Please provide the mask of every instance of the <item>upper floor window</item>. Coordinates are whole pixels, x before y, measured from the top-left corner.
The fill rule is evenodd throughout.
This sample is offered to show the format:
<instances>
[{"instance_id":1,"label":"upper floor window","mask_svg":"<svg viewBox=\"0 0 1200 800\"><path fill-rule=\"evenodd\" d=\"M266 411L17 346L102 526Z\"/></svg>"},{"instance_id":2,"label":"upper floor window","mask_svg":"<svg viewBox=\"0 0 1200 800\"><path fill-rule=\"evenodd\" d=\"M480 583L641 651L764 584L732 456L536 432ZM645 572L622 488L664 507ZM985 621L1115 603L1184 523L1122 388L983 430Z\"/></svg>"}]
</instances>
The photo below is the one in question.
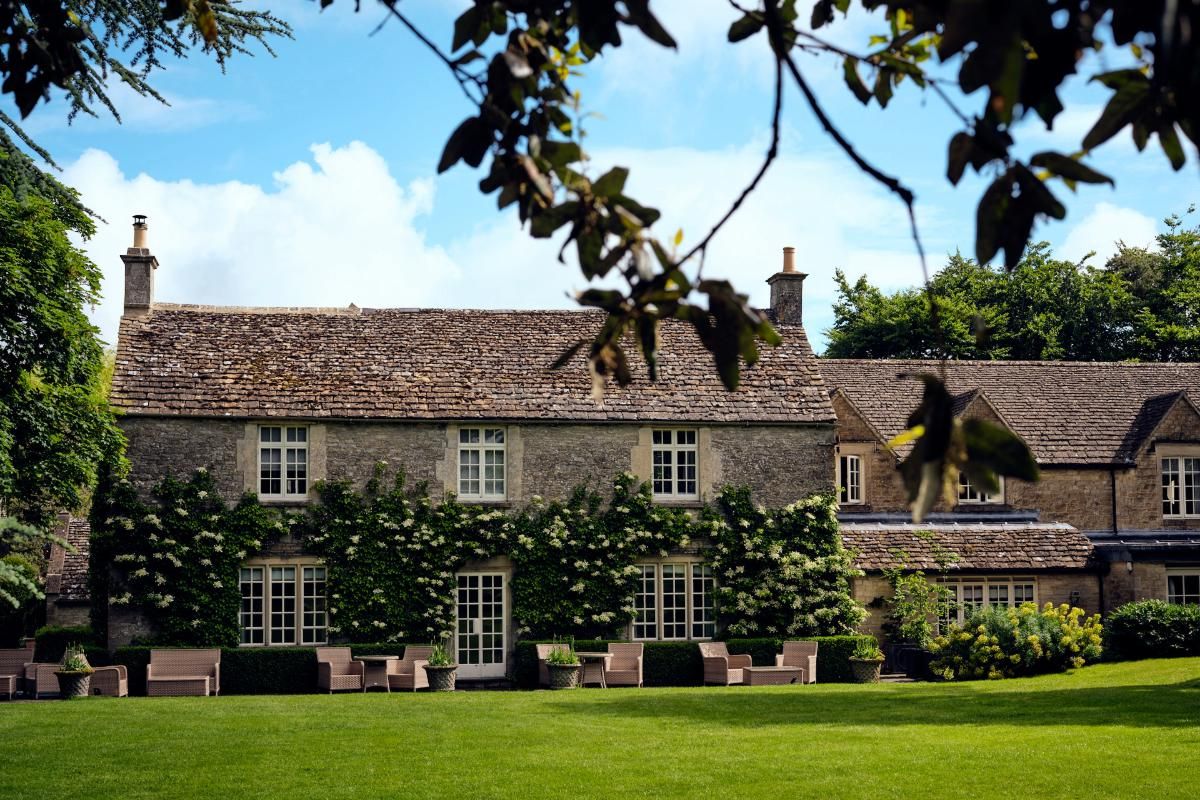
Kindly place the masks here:
<instances>
[{"instance_id":1,"label":"upper floor window","mask_svg":"<svg viewBox=\"0 0 1200 800\"><path fill-rule=\"evenodd\" d=\"M308 491L308 428L301 426L264 426L259 427L259 495L278 498L306 498Z\"/></svg>"},{"instance_id":2,"label":"upper floor window","mask_svg":"<svg viewBox=\"0 0 1200 800\"><path fill-rule=\"evenodd\" d=\"M639 564L640 574L635 595L635 617L632 627L632 638L636 640L670 640L711 639L715 633L714 580L711 567L697 562Z\"/></svg>"},{"instance_id":3,"label":"upper floor window","mask_svg":"<svg viewBox=\"0 0 1200 800\"><path fill-rule=\"evenodd\" d=\"M999 490L996 494L990 494L979 487L973 485L965 472L959 472L959 483L958 502L965 504L1000 504L1004 502L1004 481L1003 476L998 476Z\"/></svg>"},{"instance_id":4,"label":"upper floor window","mask_svg":"<svg viewBox=\"0 0 1200 800\"><path fill-rule=\"evenodd\" d=\"M862 477L862 458L857 455L841 455L838 459L838 472L837 476L838 496L839 504L863 504Z\"/></svg>"},{"instance_id":5,"label":"upper floor window","mask_svg":"<svg viewBox=\"0 0 1200 800\"><path fill-rule=\"evenodd\" d=\"M1193 517L1200 516L1200 457L1170 456L1161 459L1162 492L1162 509L1164 517Z\"/></svg>"},{"instance_id":6,"label":"upper floor window","mask_svg":"<svg viewBox=\"0 0 1200 800\"><path fill-rule=\"evenodd\" d=\"M481 500L502 500L506 498L505 447L505 430L501 428L480 428L459 428L458 464L459 468L458 490L459 498Z\"/></svg>"},{"instance_id":7,"label":"upper floor window","mask_svg":"<svg viewBox=\"0 0 1200 800\"><path fill-rule=\"evenodd\" d=\"M1169 570L1167 576L1167 602L1175 604L1200 604L1200 570Z\"/></svg>"},{"instance_id":8,"label":"upper floor window","mask_svg":"<svg viewBox=\"0 0 1200 800\"><path fill-rule=\"evenodd\" d=\"M662 499L699 500L697 467L698 459L697 434L696 430L654 429L652 433L652 480L654 497Z\"/></svg>"},{"instance_id":9,"label":"upper floor window","mask_svg":"<svg viewBox=\"0 0 1200 800\"><path fill-rule=\"evenodd\" d=\"M265 564L243 566L240 571L241 607L239 618L242 645L318 645L327 642L328 614L326 592L326 567L319 565Z\"/></svg>"}]
</instances>

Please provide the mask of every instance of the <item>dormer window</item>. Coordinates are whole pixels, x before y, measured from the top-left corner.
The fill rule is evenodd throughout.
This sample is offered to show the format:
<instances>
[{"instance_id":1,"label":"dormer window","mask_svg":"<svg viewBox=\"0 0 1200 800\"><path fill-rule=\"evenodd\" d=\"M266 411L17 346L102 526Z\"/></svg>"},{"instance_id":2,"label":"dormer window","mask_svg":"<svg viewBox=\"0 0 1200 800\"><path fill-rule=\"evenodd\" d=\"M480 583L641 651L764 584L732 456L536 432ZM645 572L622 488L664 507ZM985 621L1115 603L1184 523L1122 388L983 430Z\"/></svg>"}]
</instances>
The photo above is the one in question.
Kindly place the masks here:
<instances>
[{"instance_id":1,"label":"dormer window","mask_svg":"<svg viewBox=\"0 0 1200 800\"><path fill-rule=\"evenodd\" d=\"M858 455L839 455L838 460L838 467L837 482L838 500L840 504L863 504L862 458Z\"/></svg>"},{"instance_id":2,"label":"dormer window","mask_svg":"<svg viewBox=\"0 0 1200 800\"><path fill-rule=\"evenodd\" d=\"M972 484L969 478L965 472L959 472L959 485L958 500L960 504L1002 504L1004 500L1004 481L1003 476L998 476L999 490L996 494L991 494Z\"/></svg>"}]
</instances>

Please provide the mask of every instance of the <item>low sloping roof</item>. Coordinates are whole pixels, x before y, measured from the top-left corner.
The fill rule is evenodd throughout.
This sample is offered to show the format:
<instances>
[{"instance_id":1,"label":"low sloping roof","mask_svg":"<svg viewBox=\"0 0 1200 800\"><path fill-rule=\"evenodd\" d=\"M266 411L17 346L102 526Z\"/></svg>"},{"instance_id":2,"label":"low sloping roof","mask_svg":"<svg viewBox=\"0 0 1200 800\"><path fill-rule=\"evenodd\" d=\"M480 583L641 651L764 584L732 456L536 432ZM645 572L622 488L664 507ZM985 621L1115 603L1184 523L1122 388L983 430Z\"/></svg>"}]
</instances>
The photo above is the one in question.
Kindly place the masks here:
<instances>
[{"instance_id":1,"label":"low sloping roof","mask_svg":"<svg viewBox=\"0 0 1200 800\"><path fill-rule=\"evenodd\" d=\"M958 558L946 568L951 572L966 570L1017 570L1080 569L1088 566L1094 548L1085 535L1070 525L1058 523L992 524L842 523L840 527L844 546L856 552L855 564L859 569L876 570L906 566L914 569L935 570L940 569L938 554L953 553Z\"/></svg>"},{"instance_id":2,"label":"low sloping roof","mask_svg":"<svg viewBox=\"0 0 1200 800\"><path fill-rule=\"evenodd\" d=\"M76 601L83 602L89 600L88 569L90 546L90 523L85 519L67 518L63 514L55 530L56 535L60 536L72 546L73 552L63 548L56 543L51 547L46 576L46 594L57 595L60 601Z\"/></svg>"},{"instance_id":3,"label":"low sloping roof","mask_svg":"<svg viewBox=\"0 0 1200 800\"><path fill-rule=\"evenodd\" d=\"M659 381L651 384L639 357L630 356L636 381L624 390L610 382L602 403L592 399L585 348L561 371L547 369L568 346L597 332L604 316L596 311L547 311L319 309L245 309L156 305L151 314L121 320L112 396L114 405L128 415L326 418L433 419L833 423L833 409L804 331L799 326L780 326L784 345L764 348L759 364L743 371L742 385L733 393L724 390L712 360L689 325L673 321L662 325Z\"/></svg>"},{"instance_id":4,"label":"low sloping roof","mask_svg":"<svg viewBox=\"0 0 1200 800\"><path fill-rule=\"evenodd\" d=\"M991 361L950 361L945 364L948 389L956 398L956 410L964 409L975 392L981 392L1005 421L1030 447L1039 463L1093 465L1131 463L1143 442L1182 391L1200 398L1200 363L1129 363ZM820 359L819 366L831 391L841 389L885 439L902 432L908 415L919 403L923 385L917 380L897 378L902 373L938 372L940 362L928 360L904 360Z\"/></svg>"}]
</instances>

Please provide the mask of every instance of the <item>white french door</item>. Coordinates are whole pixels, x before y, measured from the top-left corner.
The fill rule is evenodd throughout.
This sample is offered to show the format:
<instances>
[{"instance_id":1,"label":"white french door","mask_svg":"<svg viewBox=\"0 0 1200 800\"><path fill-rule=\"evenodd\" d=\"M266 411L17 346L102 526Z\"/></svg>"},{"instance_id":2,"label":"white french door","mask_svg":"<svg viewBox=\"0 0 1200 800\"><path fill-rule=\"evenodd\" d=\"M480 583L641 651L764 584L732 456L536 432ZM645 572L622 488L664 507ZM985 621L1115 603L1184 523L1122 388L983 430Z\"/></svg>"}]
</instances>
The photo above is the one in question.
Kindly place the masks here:
<instances>
[{"instance_id":1,"label":"white french door","mask_svg":"<svg viewBox=\"0 0 1200 800\"><path fill-rule=\"evenodd\" d=\"M459 573L457 578L456 629L456 656L458 664L458 677L465 679L504 678L506 670L506 654L505 633L507 626L507 610L505 577L503 573Z\"/></svg>"}]
</instances>

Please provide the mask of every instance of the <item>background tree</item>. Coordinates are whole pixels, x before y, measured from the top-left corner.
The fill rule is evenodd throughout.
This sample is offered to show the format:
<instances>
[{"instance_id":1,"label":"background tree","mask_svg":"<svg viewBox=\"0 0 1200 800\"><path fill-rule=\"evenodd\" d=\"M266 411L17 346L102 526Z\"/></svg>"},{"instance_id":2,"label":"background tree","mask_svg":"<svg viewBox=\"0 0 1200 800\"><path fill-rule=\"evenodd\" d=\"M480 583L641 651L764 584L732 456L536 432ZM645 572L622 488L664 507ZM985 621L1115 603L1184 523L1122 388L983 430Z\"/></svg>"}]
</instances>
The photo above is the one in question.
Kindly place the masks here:
<instances>
[{"instance_id":1,"label":"background tree","mask_svg":"<svg viewBox=\"0 0 1200 800\"><path fill-rule=\"evenodd\" d=\"M838 295L826 356L844 358L944 358L955 359L1200 361L1200 228L1186 228L1180 216L1166 219L1167 230L1158 236L1155 250L1122 246L1103 268L1054 259L1047 243L1035 244L1011 272L982 265L956 254L925 286L885 294L862 277L852 285L840 270L836 273ZM937 303L939 326L931 325L930 301Z\"/></svg>"}]
</instances>

